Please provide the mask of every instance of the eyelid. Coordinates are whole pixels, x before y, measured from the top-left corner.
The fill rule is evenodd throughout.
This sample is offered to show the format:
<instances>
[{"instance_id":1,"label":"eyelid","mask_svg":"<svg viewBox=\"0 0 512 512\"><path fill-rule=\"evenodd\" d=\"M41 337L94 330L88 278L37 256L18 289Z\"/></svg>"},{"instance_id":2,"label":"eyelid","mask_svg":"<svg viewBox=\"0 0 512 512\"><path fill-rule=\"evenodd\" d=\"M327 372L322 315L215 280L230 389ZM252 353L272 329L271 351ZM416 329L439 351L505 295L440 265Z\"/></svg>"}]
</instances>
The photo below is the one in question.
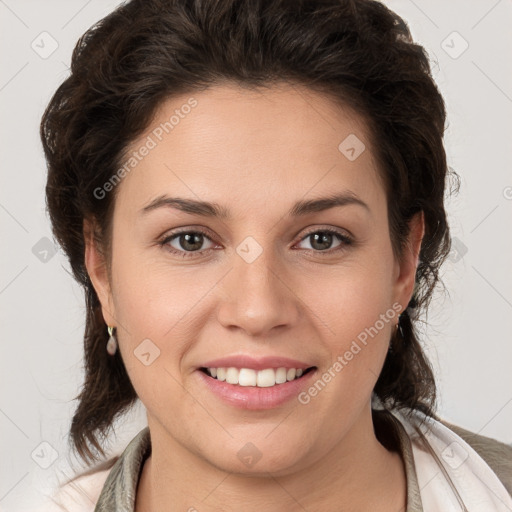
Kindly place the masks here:
<instances>
[{"instance_id":1,"label":"eyelid","mask_svg":"<svg viewBox=\"0 0 512 512\"><path fill-rule=\"evenodd\" d=\"M354 238L346 229L328 226L314 226L310 228L312 229L307 229L305 233L297 241L301 241L308 236L314 233L319 232L329 232L343 237L347 239L353 240Z\"/></svg>"},{"instance_id":2,"label":"eyelid","mask_svg":"<svg viewBox=\"0 0 512 512\"><path fill-rule=\"evenodd\" d=\"M186 227L184 228L176 228L176 230L172 230L167 232L158 239L158 244L162 246L166 245L172 240L178 238L181 234L192 233L199 233L203 235L207 238L213 243L216 244L214 237L212 237L209 231L204 228L198 227ZM194 251L177 251L185 253L194 254ZM210 249L208 249L201 251L195 251L197 253L204 252Z\"/></svg>"},{"instance_id":3,"label":"eyelid","mask_svg":"<svg viewBox=\"0 0 512 512\"><path fill-rule=\"evenodd\" d=\"M294 245L303 241L313 234L319 232L328 232L339 238L340 242L340 246L323 251L316 251L312 249L302 249L323 256L332 255L344 251L346 247L355 243L354 237L345 230L341 228L313 226L294 242ZM206 228L190 226L192 227L177 228L167 233L160 237L158 242L160 246L168 246L170 241L175 239L184 233L199 233L203 235L214 244L218 244ZM178 254L183 257L194 257L194 255L202 255L216 249L212 247L198 251L182 251L171 247L167 249L174 254Z\"/></svg>"},{"instance_id":4,"label":"eyelid","mask_svg":"<svg viewBox=\"0 0 512 512\"><path fill-rule=\"evenodd\" d=\"M316 255L325 256L330 256L338 254L342 252L348 248L348 246L355 245L355 239L350 233L350 235L344 230L340 228L328 227L322 227L314 226L300 237L294 245L302 242L315 233L322 232L326 232L331 234L338 238L340 242L339 246L322 251L316 251L312 249L303 249Z\"/></svg>"}]
</instances>

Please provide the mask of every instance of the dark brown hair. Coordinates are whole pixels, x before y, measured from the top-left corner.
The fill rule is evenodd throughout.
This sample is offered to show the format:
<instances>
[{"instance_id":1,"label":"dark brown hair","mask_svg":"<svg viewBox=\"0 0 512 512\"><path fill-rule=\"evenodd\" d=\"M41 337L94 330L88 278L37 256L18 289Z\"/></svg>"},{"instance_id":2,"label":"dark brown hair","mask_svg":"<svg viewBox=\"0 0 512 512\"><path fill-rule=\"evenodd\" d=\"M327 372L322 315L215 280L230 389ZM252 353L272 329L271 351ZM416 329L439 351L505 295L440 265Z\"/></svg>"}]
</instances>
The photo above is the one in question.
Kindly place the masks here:
<instances>
[{"instance_id":1,"label":"dark brown hair","mask_svg":"<svg viewBox=\"0 0 512 512\"><path fill-rule=\"evenodd\" d=\"M268 87L280 83L299 84L329 95L358 113L366 122L387 195L390 233L396 258L403 254L410 218L419 211L424 211L425 227L413 298L400 320L401 330L392 336L389 352L373 392L388 406L420 410L434 416L436 390L433 373L419 342L416 317L421 308L426 310L439 277L439 269L451 247L444 203L445 182L449 174L443 142L446 108L431 74L426 50L414 43L404 20L375 0L133 0L123 4L88 30L79 40L73 52L70 76L58 87L41 120L41 137L48 166L47 205L55 236L67 255L74 275L85 290L87 314L84 338L85 378L70 430L73 447L85 461L98 459L92 448L105 456L102 444L114 420L132 406L137 398L119 352L111 358L105 348L108 336L99 301L84 265L83 219L95 219L99 228L95 236L109 262L110 226L117 187L103 198L97 198L94 191L108 181L122 165L122 155L130 143L146 129L160 103L176 94L197 92L227 81L247 88Z\"/></svg>"}]
</instances>

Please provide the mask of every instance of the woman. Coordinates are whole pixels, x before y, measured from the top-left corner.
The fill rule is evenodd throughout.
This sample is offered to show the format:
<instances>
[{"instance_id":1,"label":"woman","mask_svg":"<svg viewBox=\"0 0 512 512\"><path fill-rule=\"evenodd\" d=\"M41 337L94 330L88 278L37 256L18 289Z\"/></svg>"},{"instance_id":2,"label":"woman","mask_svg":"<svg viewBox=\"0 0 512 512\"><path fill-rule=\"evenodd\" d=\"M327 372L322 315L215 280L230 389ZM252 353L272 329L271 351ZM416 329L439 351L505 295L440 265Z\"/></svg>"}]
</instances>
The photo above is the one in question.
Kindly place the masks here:
<instances>
[{"instance_id":1,"label":"woman","mask_svg":"<svg viewBox=\"0 0 512 512\"><path fill-rule=\"evenodd\" d=\"M55 235L67 254L76 279L85 287L87 306L85 341L86 378L70 430L78 454L90 464L105 455L99 439L106 436L115 418L140 399L147 411L148 424L122 453L65 486L57 499L71 510L122 511L168 510L363 511L511 510L512 506L512 447L442 421L435 414L435 381L417 335L418 315L427 308L451 244L444 203L447 166L443 140L445 109L423 48L413 42L404 20L375 1L131 0L98 23L80 39L73 55L71 75L57 90L42 119L41 134L48 164L47 203ZM89 493L82 506L72 494L78 481Z\"/></svg>"}]
</instances>

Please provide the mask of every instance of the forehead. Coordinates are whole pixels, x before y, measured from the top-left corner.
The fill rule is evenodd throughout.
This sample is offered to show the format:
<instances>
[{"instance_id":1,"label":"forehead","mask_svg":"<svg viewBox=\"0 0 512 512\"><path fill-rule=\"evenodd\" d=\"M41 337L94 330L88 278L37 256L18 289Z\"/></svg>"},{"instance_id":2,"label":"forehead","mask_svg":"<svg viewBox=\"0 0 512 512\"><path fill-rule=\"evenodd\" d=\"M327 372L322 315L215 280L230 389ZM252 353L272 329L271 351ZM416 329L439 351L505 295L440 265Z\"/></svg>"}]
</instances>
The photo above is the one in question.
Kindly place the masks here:
<instances>
[{"instance_id":1,"label":"forehead","mask_svg":"<svg viewBox=\"0 0 512 512\"><path fill-rule=\"evenodd\" d=\"M299 86L284 85L252 90L225 84L202 91L173 97L162 102L146 130L128 148L123 161L133 163L123 179L117 199L139 208L155 197L164 194L185 196L233 205L239 200L239 207L260 209L280 198L284 201L289 196L293 201L322 193L350 190L370 203L378 201L383 192L365 124L357 114L329 97Z\"/></svg>"}]
</instances>

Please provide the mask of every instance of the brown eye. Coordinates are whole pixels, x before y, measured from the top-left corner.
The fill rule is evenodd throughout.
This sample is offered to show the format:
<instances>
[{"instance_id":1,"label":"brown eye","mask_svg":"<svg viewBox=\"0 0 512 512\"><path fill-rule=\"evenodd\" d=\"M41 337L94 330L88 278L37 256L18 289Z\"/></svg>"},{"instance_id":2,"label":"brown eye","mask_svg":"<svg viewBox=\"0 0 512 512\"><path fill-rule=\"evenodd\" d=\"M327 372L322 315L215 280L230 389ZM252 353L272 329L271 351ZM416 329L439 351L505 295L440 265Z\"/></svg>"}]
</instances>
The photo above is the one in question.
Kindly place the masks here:
<instances>
[{"instance_id":1,"label":"brown eye","mask_svg":"<svg viewBox=\"0 0 512 512\"><path fill-rule=\"evenodd\" d=\"M168 248L171 253L184 257L194 256L194 253L199 253L203 254L207 251L211 250L212 247L202 248L206 240L210 241L213 247L214 244L204 232L199 230L184 230L176 233L172 233L160 242L160 245Z\"/></svg>"},{"instance_id":2,"label":"brown eye","mask_svg":"<svg viewBox=\"0 0 512 512\"><path fill-rule=\"evenodd\" d=\"M301 242L306 240L310 240L310 249L306 247L306 249L319 253L324 252L331 254L340 250L342 250L352 243L352 239L346 235L334 229L318 229L308 233L302 238ZM333 245L337 240L339 244L333 246Z\"/></svg>"}]
</instances>

